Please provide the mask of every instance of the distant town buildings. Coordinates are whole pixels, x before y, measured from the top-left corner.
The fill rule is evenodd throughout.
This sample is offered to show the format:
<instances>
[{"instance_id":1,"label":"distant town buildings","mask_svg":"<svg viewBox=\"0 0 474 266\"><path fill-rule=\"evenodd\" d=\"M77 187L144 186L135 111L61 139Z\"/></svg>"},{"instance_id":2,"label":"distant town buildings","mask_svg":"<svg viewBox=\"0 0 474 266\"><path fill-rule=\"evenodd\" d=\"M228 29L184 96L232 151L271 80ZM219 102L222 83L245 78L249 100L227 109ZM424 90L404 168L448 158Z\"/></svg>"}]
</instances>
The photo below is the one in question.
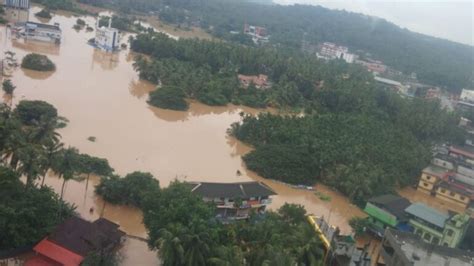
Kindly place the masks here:
<instances>
[{"instance_id":1,"label":"distant town buildings","mask_svg":"<svg viewBox=\"0 0 474 266\"><path fill-rule=\"evenodd\" d=\"M368 59L366 60L356 60L355 64L356 63L359 64L365 67L368 71L373 73L376 74L381 74L386 72L387 70L387 66L382 63L381 61Z\"/></svg>"},{"instance_id":2,"label":"distant town buildings","mask_svg":"<svg viewBox=\"0 0 474 266\"><path fill-rule=\"evenodd\" d=\"M456 205L470 212L474 213L474 147L468 145L472 141L468 138L466 146L450 146L444 151L440 150L434 155L430 165L423 170L419 180L417 190L427 193L439 199Z\"/></svg>"},{"instance_id":3,"label":"distant town buildings","mask_svg":"<svg viewBox=\"0 0 474 266\"><path fill-rule=\"evenodd\" d=\"M119 229L118 225L106 219L101 218L93 222L87 221L79 217L73 216L60 225L48 236L35 245L33 249L35 255L26 261L25 266L50 265L57 265L78 266L90 254L94 252L100 254L104 254L108 252L112 252L116 247L122 243L125 233Z\"/></svg>"},{"instance_id":4,"label":"distant town buildings","mask_svg":"<svg viewBox=\"0 0 474 266\"><path fill-rule=\"evenodd\" d=\"M269 36L265 27L257 26L246 24L244 24L244 26L243 33L250 36L255 44L263 44L268 42L269 40Z\"/></svg>"},{"instance_id":5,"label":"distant town buildings","mask_svg":"<svg viewBox=\"0 0 474 266\"><path fill-rule=\"evenodd\" d=\"M251 76L243 75L239 74L238 77L240 83L242 87L247 88L252 84L258 89L267 89L271 87L271 84L269 80L268 81L268 76L263 74L259 74L258 76Z\"/></svg>"},{"instance_id":6,"label":"distant town buildings","mask_svg":"<svg viewBox=\"0 0 474 266\"><path fill-rule=\"evenodd\" d=\"M108 27L103 26L99 28L99 20L97 20L96 31L96 33L94 41L95 46L106 51L114 51L119 49L120 43L120 35L119 30L111 27L112 19L110 17Z\"/></svg>"},{"instance_id":7,"label":"distant town buildings","mask_svg":"<svg viewBox=\"0 0 474 266\"><path fill-rule=\"evenodd\" d=\"M270 197L276 194L271 188L260 182L225 183L216 183L200 182L198 183L189 183L192 192L202 197L204 201L214 203L216 206L216 217L224 221L229 221L245 219L250 217L251 212L259 213L263 213L268 205L272 202Z\"/></svg>"},{"instance_id":8,"label":"distant town buildings","mask_svg":"<svg viewBox=\"0 0 474 266\"><path fill-rule=\"evenodd\" d=\"M319 53L316 54L320 58L328 60L338 59L342 59L348 63L353 63L357 57L357 55L348 52L348 48L344 46L339 46L333 43L328 42L324 42L320 47Z\"/></svg>"},{"instance_id":9,"label":"distant town buildings","mask_svg":"<svg viewBox=\"0 0 474 266\"><path fill-rule=\"evenodd\" d=\"M377 260L381 257L385 265L392 266L471 266L474 262L474 253L469 251L464 251L459 249L429 244L422 240L420 236L407 232L398 231L391 229L387 229L382 240L380 251Z\"/></svg>"},{"instance_id":10,"label":"distant town buildings","mask_svg":"<svg viewBox=\"0 0 474 266\"><path fill-rule=\"evenodd\" d=\"M12 29L12 33L16 35L16 37L40 41L51 42L59 44L61 41L62 32L60 28L58 23L55 23L54 25L38 23L34 22L28 21L29 22L16 24L14 28Z\"/></svg>"},{"instance_id":11,"label":"distant town buildings","mask_svg":"<svg viewBox=\"0 0 474 266\"><path fill-rule=\"evenodd\" d=\"M30 4L29 0L3 0L3 5L8 8L28 9L29 9L30 5Z\"/></svg>"}]
</instances>

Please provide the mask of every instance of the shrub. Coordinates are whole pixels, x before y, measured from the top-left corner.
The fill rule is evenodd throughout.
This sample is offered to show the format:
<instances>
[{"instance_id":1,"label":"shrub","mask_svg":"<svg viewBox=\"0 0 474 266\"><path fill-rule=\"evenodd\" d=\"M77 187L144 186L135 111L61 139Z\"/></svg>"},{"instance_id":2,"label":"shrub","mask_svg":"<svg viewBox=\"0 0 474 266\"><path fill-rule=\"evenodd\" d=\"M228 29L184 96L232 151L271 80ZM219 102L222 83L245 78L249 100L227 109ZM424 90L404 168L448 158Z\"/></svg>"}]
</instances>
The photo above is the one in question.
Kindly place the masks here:
<instances>
[{"instance_id":1,"label":"shrub","mask_svg":"<svg viewBox=\"0 0 474 266\"><path fill-rule=\"evenodd\" d=\"M170 86L164 86L150 93L148 103L154 106L166 109L177 110L187 110L189 106L185 99L184 100L185 95L183 91L179 88Z\"/></svg>"},{"instance_id":2,"label":"shrub","mask_svg":"<svg viewBox=\"0 0 474 266\"><path fill-rule=\"evenodd\" d=\"M42 18L51 19L52 17L52 16L49 10L45 8L40 11L36 13L35 12L35 16Z\"/></svg>"},{"instance_id":3,"label":"shrub","mask_svg":"<svg viewBox=\"0 0 474 266\"><path fill-rule=\"evenodd\" d=\"M50 60L47 56L34 53L32 53L25 56L22 61L21 67L27 69L28 69L39 71L54 71L56 68L55 64Z\"/></svg>"}]
</instances>

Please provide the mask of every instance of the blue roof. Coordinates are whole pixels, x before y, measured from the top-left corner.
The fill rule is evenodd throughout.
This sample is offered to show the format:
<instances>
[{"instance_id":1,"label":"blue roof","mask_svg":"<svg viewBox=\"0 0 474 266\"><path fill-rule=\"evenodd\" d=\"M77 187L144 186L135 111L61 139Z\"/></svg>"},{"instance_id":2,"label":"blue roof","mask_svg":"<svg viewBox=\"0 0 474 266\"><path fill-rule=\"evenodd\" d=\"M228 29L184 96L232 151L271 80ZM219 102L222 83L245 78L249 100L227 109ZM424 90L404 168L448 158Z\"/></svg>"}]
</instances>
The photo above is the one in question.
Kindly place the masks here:
<instances>
[{"instance_id":1,"label":"blue roof","mask_svg":"<svg viewBox=\"0 0 474 266\"><path fill-rule=\"evenodd\" d=\"M445 223L449 218L449 216L438 211L430 207L429 207L422 203L414 203L405 209L405 212L421 219L439 227L442 228L444 227Z\"/></svg>"}]
</instances>

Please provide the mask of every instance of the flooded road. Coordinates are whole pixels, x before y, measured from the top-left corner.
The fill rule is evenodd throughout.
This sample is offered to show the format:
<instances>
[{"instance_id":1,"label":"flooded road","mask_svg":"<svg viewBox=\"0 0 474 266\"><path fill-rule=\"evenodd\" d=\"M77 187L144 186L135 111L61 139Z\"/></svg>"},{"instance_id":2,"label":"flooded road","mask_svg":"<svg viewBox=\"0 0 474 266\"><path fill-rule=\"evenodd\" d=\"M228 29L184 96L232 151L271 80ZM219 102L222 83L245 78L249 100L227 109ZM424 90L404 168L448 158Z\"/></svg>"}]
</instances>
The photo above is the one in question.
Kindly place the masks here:
<instances>
[{"instance_id":1,"label":"flooded road","mask_svg":"<svg viewBox=\"0 0 474 266\"><path fill-rule=\"evenodd\" d=\"M331 201L321 201L313 192L294 189L280 183L266 180L245 169L241 156L252 149L227 135L226 131L233 122L239 121L241 112L256 114L259 110L237 106L211 107L192 101L188 112L164 110L152 107L146 103L148 92L154 89L153 85L138 79L138 75L133 69L133 55L125 50L118 53L106 53L95 49L87 44L87 40L94 37L95 32L77 31L72 29L77 17L57 15L50 20L50 24L58 22L63 30L61 46L51 44L11 39L5 27L0 28L0 40L2 53L8 50L14 51L19 63L24 55L31 52L46 54L57 66L56 72L46 73L17 69L11 79L17 87L13 100L14 105L23 99L44 100L54 105L62 116L70 121L67 127L60 131L64 144L79 148L80 152L108 159L117 174L123 175L135 171L146 171L152 173L160 182L160 186L166 186L174 179L194 181L233 182L256 180L263 181L276 191L271 208L275 209L287 202L301 204L311 213L328 217L331 224L339 226L344 233L351 232L347 222L352 216L363 216L362 212L343 196L321 185L316 186L318 191L330 197ZM105 217L117 223L130 235L146 237L141 212L135 208L106 204L93 193L99 178L92 176L88 182L68 182L64 198L77 205L77 211L86 219L97 219L102 212ZM156 253L148 251L146 244L137 240L128 240L123 249L123 265L157 265ZM62 182L51 174L45 182L59 191ZM30 20L37 21L33 15L41 9L34 6L30 12ZM95 25L95 19L91 17L80 17L90 25ZM97 139L94 143L87 139L92 136ZM242 172L241 176L236 175L237 170ZM126 42L126 35L121 41Z\"/></svg>"}]
</instances>

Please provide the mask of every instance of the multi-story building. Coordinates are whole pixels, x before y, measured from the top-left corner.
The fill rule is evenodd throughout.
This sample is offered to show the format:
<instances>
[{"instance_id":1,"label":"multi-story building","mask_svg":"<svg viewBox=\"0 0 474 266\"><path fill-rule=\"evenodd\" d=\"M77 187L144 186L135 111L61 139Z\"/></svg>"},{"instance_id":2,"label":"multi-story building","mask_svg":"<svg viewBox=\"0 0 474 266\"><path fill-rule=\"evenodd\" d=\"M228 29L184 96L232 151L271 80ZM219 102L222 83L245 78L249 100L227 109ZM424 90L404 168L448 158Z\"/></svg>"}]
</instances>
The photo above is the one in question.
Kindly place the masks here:
<instances>
[{"instance_id":1,"label":"multi-story building","mask_svg":"<svg viewBox=\"0 0 474 266\"><path fill-rule=\"evenodd\" d=\"M244 34L248 35L253 38L252 39L255 44L259 44L268 42L269 41L269 37L267 33L267 31L265 27L256 26L247 24L244 25L244 31L243 29Z\"/></svg>"},{"instance_id":2,"label":"multi-story building","mask_svg":"<svg viewBox=\"0 0 474 266\"><path fill-rule=\"evenodd\" d=\"M378 257L376 261L383 261L378 259L382 257L385 265L390 266L470 266L474 265L474 254L473 252L447 247L430 244L426 243L417 235L407 232L398 231L391 229L387 229L382 240Z\"/></svg>"},{"instance_id":3,"label":"multi-story building","mask_svg":"<svg viewBox=\"0 0 474 266\"><path fill-rule=\"evenodd\" d=\"M111 27L112 19L110 17L108 27L103 26L101 27L100 28L97 20L96 30L96 34L95 37L94 42L97 47L106 51L114 51L118 49L119 49L120 41L120 35L119 30Z\"/></svg>"},{"instance_id":4,"label":"multi-story building","mask_svg":"<svg viewBox=\"0 0 474 266\"><path fill-rule=\"evenodd\" d=\"M269 187L263 183L259 182L226 183L216 183L200 182L198 183L189 183L191 187L192 192L202 197L204 201L214 203L216 206L216 217L224 221L244 219L248 219L252 212L263 213L268 205L272 202L270 197L277 194Z\"/></svg>"},{"instance_id":5,"label":"multi-story building","mask_svg":"<svg viewBox=\"0 0 474 266\"><path fill-rule=\"evenodd\" d=\"M437 165L431 165L423 169L418 186L418 190L429 194L433 194L435 192L435 188L436 186L439 182L444 177L448 170ZM440 163L445 163L438 160L435 162Z\"/></svg>"},{"instance_id":6,"label":"multi-story building","mask_svg":"<svg viewBox=\"0 0 474 266\"><path fill-rule=\"evenodd\" d=\"M450 215L442 213L421 203L414 203L405 209L406 214L409 215L409 225L413 228L413 232L421 237L425 241L432 244L445 246L454 248L457 247L464 237L470 221L468 215L464 214L458 214Z\"/></svg>"},{"instance_id":7,"label":"multi-story building","mask_svg":"<svg viewBox=\"0 0 474 266\"><path fill-rule=\"evenodd\" d=\"M369 215L367 219L370 223L370 227L367 229L381 237L387 227L394 228L405 231L409 230L407 223L408 220L404 210L411 204L408 200L402 197L388 194L376 197L369 199L363 211Z\"/></svg>"},{"instance_id":8,"label":"multi-story building","mask_svg":"<svg viewBox=\"0 0 474 266\"><path fill-rule=\"evenodd\" d=\"M319 51L318 56L325 59L342 59L346 61L348 63L353 63L357 57L356 55L348 52L348 48L344 46L339 46L333 43L328 42L324 42L321 46Z\"/></svg>"}]
</instances>

